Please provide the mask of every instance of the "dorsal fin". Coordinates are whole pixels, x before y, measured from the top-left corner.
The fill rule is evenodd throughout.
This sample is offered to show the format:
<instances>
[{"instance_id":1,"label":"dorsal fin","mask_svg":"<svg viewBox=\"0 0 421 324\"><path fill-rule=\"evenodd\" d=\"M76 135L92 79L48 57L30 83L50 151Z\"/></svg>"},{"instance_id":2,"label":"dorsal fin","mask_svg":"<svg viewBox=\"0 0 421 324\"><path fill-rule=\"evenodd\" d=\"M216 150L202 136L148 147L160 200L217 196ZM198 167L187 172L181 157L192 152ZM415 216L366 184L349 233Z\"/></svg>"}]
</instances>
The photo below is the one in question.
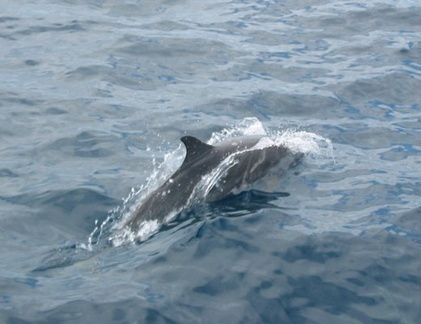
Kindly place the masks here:
<instances>
[{"instance_id":1,"label":"dorsal fin","mask_svg":"<svg viewBox=\"0 0 421 324\"><path fill-rule=\"evenodd\" d=\"M190 136L185 136L180 139L182 141L186 148L186 156L184 160L183 164L188 163L191 161L208 152L214 148L213 146L205 143L194 137Z\"/></svg>"}]
</instances>

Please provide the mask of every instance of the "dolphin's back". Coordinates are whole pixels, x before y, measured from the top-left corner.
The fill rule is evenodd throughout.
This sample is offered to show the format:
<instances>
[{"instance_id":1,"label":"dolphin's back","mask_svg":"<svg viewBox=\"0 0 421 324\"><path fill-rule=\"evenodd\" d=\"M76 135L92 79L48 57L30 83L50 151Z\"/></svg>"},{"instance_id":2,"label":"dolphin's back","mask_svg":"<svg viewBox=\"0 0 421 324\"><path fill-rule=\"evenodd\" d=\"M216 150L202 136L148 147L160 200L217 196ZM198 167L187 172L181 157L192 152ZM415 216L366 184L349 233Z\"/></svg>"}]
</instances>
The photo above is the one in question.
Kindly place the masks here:
<instances>
[{"instance_id":1,"label":"dolphin's back","mask_svg":"<svg viewBox=\"0 0 421 324\"><path fill-rule=\"evenodd\" d=\"M280 163L282 159L288 159L289 161L282 166L282 171L290 166L297 159L288 148L281 146L270 146L267 147L241 152L232 156L232 165L209 192L206 198L206 201L216 201L222 199L228 195L237 193L264 177L271 169Z\"/></svg>"},{"instance_id":2,"label":"dolphin's back","mask_svg":"<svg viewBox=\"0 0 421 324\"><path fill-rule=\"evenodd\" d=\"M206 173L217 165L216 161L205 163L205 157L212 155L212 151L214 150L214 146L202 142L196 138L191 136L185 136L180 138L186 149L186 154L183 162L179 169L162 185L150 194L144 201L135 211L133 215L125 224L134 230L144 221L156 220L160 222L164 221L167 216L173 212L177 212L186 205L196 185Z\"/></svg>"},{"instance_id":3,"label":"dolphin's back","mask_svg":"<svg viewBox=\"0 0 421 324\"><path fill-rule=\"evenodd\" d=\"M262 137L255 136L239 137L213 146L205 143L192 136L185 136L180 139L186 147L186 156L180 168L163 184L149 195L137 209L126 224L133 230L137 230L143 221L155 220L163 223L170 214L176 213L187 206L196 187L200 183L212 172L222 170L216 177L216 181L207 188L204 200L209 201L219 200L234 192L240 190L266 175L268 171L283 160L287 161L284 168L291 165L297 157L286 147L277 145L259 148L254 148Z\"/></svg>"}]
</instances>

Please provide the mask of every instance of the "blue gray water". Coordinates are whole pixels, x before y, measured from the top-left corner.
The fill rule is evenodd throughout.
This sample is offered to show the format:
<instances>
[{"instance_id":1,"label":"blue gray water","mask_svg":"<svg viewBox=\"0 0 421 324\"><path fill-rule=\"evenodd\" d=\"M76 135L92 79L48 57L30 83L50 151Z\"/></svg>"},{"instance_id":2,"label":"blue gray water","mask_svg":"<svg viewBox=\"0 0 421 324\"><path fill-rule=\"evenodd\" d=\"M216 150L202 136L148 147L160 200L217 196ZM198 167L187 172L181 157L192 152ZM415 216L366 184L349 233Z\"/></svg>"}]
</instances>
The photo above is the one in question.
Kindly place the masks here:
<instances>
[{"instance_id":1,"label":"blue gray water","mask_svg":"<svg viewBox=\"0 0 421 324\"><path fill-rule=\"evenodd\" d=\"M417 0L340 1L246 1L205 0L201 1L24 0L0 2L0 323L44 323L420 323L421 315L421 7ZM309 155L298 168L277 181L275 191L290 193L289 197L253 194L215 206L203 206L190 212L184 222L162 231L144 243L112 246L100 242L91 250L84 248L96 226L125 206L133 189L145 186L160 162L179 148L179 137L189 134L205 140L250 117L258 119L270 132L292 128L316 134L333 142L333 154Z\"/></svg>"}]
</instances>

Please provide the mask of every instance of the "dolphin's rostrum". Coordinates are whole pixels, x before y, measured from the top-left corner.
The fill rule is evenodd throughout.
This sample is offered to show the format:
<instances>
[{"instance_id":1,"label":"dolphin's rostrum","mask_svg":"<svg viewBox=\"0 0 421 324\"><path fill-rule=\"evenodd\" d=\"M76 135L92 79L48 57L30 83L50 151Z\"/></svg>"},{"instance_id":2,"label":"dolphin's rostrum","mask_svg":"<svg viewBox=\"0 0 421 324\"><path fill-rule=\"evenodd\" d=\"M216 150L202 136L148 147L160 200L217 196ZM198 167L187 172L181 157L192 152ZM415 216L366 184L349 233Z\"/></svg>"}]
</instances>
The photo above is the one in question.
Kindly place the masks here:
<instances>
[{"instance_id":1,"label":"dolphin's rostrum","mask_svg":"<svg viewBox=\"0 0 421 324\"><path fill-rule=\"evenodd\" d=\"M167 216L180 211L188 205L197 187L208 177L214 176L212 181L201 200L208 202L219 200L229 195L240 191L268 173L271 168L278 165L284 170L301 160L302 154L293 154L290 149L282 145L258 145L262 136L247 136L235 138L215 145L209 145L191 136L185 136L180 139L186 147L186 156L180 168L158 188L150 194L136 210L126 223L135 232L144 221L156 221L160 223L165 222Z\"/></svg>"}]
</instances>

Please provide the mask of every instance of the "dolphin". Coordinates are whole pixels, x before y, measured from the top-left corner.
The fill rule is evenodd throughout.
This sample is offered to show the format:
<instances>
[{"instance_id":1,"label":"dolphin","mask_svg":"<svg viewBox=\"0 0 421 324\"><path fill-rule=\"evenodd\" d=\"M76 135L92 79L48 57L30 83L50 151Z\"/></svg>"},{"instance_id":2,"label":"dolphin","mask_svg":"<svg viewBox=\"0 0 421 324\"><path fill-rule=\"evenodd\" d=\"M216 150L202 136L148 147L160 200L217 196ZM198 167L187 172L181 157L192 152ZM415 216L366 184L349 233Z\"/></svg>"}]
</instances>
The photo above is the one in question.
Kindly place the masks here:
<instances>
[{"instance_id":1,"label":"dolphin","mask_svg":"<svg viewBox=\"0 0 421 324\"><path fill-rule=\"evenodd\" d=\"M134 212L125 225L135 232L144 221L156 221L160 223L168 221L169 216L179 212L190 205L193 199L204 202L212 202L240 192L267 174L269 170L280 164L283 171L299 163L303 155L302 153L294 153L288 148L282 145L258 145L263 136L249 136L239 137L213 145L207 144L192 136L183 136L180 141L185 145L186 153L183 163L177 171L159 187L151 193L146 198ZM202 198L195 198L195 191L202 184Z\"/></svg>"}]
</instances>

